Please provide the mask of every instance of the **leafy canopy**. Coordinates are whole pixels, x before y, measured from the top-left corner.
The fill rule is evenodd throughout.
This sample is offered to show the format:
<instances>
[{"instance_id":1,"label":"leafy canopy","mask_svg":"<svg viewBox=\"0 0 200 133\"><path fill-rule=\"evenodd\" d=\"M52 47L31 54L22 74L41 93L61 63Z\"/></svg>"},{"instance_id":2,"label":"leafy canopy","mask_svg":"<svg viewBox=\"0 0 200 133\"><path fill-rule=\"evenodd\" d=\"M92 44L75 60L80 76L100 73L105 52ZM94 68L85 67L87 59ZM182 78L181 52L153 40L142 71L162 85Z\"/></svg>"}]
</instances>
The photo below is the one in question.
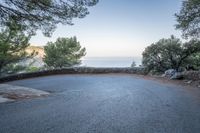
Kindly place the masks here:
<instances>
[{"instance_id":1,"label":"leafy canopy","mask_svg":"<svg viewBox=\"0 0 200 133\"><path fill-rule=\"evenodd\" d=\"M3 67L4 69L7 65L18 62L21 60L25 59L29 57L31 57L31 55L28 55L25 50L28 45L29 47L29 44L30 36L25 35L21 26L14 23L12 24L12 28L8 28L2 29L2 31L0 33L0 74L3 70Z\"/></svg>"},{"instance_id":2,"label":"leafy canopy","mask_svg":"<svg viewBox=\"0 0 200 133\"><path fill-rule=\"evenodd\" d=\"M176 28L182 30L183 32L183 36L186 37L194 37L199 38L200 36L200 0L186 0L184 1L183 2L182 7L179 13L175 15L177 19L178 25L177 23Z\"/></svg>"},{"instance_id":3,"label":"leafy canopy","mask_svg":"<svg viewBox=\"0 0 200 133\"><path fill-rule=\"evenodd\" d=\"M93 6L99 1L97 0L1 0L0 5L0 26L2 27L11 25L10 22L11 20L14 21L19 24L23 25L30 34L35 34L35 33L37 29L41 29L45 35L49 36L54 30L55 29L57 24L61 23L62 24L69 24L69 25L73 24L72 21L73 18L82 18L86 16L89 12L88 11L88 7Z\"/></svg>"},{"instance_id":4,"label":"leafy canopy","mask_svg":"<svg viewBox=\"0 0 200 133\"><path fill-rule=\"evenodd\" d=\"M199 48L200 42L200 41L196 39L192 39L191 41L184 43L181 42L180 39L177 38L173 36L171 36L171 38L166 39L162 39L155 43L147 47L143 53L143 65L150 71L164 72L164 71L168 69L172 69L179 70L180 67L185 67L190 60L189 59L193 54L198 53L200 52L200 46Z\"/></svg>"},{"instance_id":5,"label":"leafy canopy","mask_svg":"<svg viewBox=\"0 0 200 133\"><path fill-rule=\"evenodd\" d=\"M44 47L45 55L44 59L43 59L47 66L55 68L71 67L72 66L77 65L81 63L80 58L86 55L86 49L81 47L80 43L77 41L76 37L71 37L73 38L58 38L55 43L51 42L48 42L46 46Z\"/></svg>"}]
</instances>

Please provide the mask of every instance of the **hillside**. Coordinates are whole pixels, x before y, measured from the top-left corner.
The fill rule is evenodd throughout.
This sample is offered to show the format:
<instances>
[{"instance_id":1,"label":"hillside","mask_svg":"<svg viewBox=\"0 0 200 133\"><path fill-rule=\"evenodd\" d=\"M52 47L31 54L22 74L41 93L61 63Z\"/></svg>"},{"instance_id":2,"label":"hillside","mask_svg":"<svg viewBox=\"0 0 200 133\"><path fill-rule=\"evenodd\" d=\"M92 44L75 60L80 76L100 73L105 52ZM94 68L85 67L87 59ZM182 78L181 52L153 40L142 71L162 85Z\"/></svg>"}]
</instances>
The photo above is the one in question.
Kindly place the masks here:
<instances>
[{"instance_id":1,"label":"hillside","mask_svg":"<svg viewBox=\"0 0 200 133\"><path fill-rule=\"evenodd\" d=\"M35 62L31 65L37 67L42 67L44 64L43 60L45 53L44 52L44 48L41 46L30 46L26 48L26 52L30 54L34 51L38 53L37 54L33 59L29 59L26 61L22 63L26 65L27 65L31 63L31 62Z\"/></svg>"},{"instance_id":2,"label":"hillside","mask_svg":"<svg viewBox=\"0 0 200 133\"><path fill-rule=\"evenodd\" d=\"M30 54L31 53L34 51L38 53L38 55L36 55L40 58L43 58L45 53L44 52L44 48L41 46L29 46L26 50L26 52Z\"/></svg>"}]
</instances>

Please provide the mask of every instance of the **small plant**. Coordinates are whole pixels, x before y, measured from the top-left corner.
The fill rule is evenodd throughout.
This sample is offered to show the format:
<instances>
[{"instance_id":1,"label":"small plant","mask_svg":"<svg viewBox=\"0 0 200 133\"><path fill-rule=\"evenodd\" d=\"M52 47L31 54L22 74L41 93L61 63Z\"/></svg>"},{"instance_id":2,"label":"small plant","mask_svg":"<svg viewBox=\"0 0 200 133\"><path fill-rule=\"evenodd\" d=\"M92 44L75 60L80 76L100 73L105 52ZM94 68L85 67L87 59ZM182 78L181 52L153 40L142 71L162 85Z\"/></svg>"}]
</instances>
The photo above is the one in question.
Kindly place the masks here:
<instances>
[{"instance_id":1,"label":"small plant","mask_svg":"<svg viewBox=\"0 0 200 133\"><path fill-rule=\"evenodd\" d=\"M136 67L136 64L134 60L131 65L131 67Z\"/></svg>"},{"instance_id":2,"label":"small plant","mask_svg":"<svg viewBox=\"0 0 200 133\"><path fill-rule=\"evenodd\" d=\"M28 67L26 68L26 72L36 72L40 70L40 68L33 66Z\"/></svg>"}]
</instances>

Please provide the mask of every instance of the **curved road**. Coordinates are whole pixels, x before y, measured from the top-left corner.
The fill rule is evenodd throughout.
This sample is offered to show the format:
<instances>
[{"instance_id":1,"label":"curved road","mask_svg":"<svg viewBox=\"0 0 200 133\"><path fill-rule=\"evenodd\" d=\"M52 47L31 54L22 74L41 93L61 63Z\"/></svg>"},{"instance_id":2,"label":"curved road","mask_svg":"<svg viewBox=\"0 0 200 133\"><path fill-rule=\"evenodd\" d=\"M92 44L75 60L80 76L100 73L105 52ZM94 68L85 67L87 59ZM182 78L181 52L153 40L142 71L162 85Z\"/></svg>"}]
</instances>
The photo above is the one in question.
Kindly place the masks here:
<instances>
[{"instance_id":1,"label":"curved road","mask_svg":"<svg viewBox=\"0 0 200 133\"><path fill-rule=\"evenodd\" d=\"M200 95L199 91L194 92L183 87L170 84L165 84L129 75L113 74L106 74L104 75L62 75L43 77L9 82L8 84L24 86L46 91L53 93L49 96L45 97L0 104L0 133L200 133Z\"/></svg>"}]
</instances>

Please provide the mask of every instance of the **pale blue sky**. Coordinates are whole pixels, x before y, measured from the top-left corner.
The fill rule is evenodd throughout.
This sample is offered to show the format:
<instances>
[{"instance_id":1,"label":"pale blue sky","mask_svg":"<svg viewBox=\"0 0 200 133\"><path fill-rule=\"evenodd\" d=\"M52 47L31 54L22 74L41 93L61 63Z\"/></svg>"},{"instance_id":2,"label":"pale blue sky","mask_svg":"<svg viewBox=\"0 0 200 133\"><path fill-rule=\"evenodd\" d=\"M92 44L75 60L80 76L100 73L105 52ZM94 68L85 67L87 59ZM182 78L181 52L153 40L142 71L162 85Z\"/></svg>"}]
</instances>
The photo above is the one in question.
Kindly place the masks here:
<instances>
[{"instance_id":1,"label":"pale blue sky","mask_svg":"<svg viewBox=\"0 0 200 133\"><path fill-rule=\"evenodd\" d=\"M64 25L59 25L51 38L44 37L40 32L35 36L31 40L31 44L38 45L45 45L49 41L55 41L59 37L66 37L77 36L77 38L80 42L82 46L86 47L87 53L86 57L90 57L121 56L126 57L141 56L142 52L145 48L145 47L158 40L162 38L168 38L172 33L178 37L181 35L180 31L175 30L174 26L176 22L174 14L180 10L182 0L100 0L100 2L95 6L89 9L90 13L89 15L82 19L76 19L73 26Z\"/></svg>"}]
</instances>

